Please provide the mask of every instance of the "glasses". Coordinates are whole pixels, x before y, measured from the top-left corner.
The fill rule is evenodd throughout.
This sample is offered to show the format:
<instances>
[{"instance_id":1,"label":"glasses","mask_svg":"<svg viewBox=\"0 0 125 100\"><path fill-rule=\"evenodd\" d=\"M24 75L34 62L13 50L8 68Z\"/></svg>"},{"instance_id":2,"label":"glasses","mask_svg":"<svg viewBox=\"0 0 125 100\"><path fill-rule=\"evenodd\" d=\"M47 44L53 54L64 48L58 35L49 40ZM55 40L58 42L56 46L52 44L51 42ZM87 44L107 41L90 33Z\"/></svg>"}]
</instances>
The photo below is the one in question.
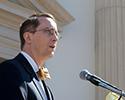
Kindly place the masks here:
<instances>
[{"instance_id":1,"label":"glasses","mask_svg":"<svg viewBox=\"0 0 125 100\"><path fill-rule=\"evenodd\" d=\"M60 37L59 31L57 31L54 29L45 29L47 28L43 29L37 30L34 32L44 31L42 32L46 33L49 37L55 35L57 36L59 40L63 37L61 35Z\"/></svg>"}]
</instances>

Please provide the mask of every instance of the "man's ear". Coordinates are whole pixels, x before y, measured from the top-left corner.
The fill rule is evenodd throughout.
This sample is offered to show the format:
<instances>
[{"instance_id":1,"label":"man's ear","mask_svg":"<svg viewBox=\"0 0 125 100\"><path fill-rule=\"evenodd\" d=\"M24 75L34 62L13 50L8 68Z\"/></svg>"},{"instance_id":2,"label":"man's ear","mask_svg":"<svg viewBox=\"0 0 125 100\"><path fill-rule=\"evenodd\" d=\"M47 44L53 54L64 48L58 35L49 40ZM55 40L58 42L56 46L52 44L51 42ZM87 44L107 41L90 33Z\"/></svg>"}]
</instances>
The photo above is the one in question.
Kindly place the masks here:
<instances>
[{"instance_id":1,"label":"man's ear","mask_svg":"<svg viewBox=\"0 0 125 100\"><path fill-rule=\"evenodd\" d=\"M25 32L23 35L25 42L25 43L29 43L27 44L31 43L32 37L32 33L29 32Z\"/></svg>"}]
</instances>

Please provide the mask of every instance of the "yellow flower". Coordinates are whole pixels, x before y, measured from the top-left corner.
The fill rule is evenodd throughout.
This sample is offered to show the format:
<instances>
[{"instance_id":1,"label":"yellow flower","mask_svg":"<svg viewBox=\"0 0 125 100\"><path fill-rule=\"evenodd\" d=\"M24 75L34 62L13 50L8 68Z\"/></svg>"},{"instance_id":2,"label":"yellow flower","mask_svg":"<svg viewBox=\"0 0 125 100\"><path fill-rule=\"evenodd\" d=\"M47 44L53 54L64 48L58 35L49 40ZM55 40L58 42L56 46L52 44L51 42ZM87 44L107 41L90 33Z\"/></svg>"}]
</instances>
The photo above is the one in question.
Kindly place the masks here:
<instances>
[{"instance_id":1,"label":"yellow flower","mask_svg":"<svg viewBox=\"0 0 125 100\"><path fill-rule=\"evenodd\" d=\"M106 100L118 100L120 96L117 94L113 92L109 92L107 96L106 95ZM119 100L124 100L122 98Z\"/></svg>"}]
</instances>

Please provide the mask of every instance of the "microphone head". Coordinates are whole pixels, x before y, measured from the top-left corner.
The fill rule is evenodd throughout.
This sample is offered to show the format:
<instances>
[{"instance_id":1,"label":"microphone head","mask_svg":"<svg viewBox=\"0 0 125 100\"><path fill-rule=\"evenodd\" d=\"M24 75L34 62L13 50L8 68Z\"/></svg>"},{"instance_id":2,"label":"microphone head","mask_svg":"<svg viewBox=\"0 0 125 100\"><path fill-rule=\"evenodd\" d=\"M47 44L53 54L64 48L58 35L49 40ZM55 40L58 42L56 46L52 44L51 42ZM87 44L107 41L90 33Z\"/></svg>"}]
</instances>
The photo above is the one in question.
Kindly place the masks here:
<instances>
[{"instance_id":1,"label":"microphone head","mask_svg":"<svg viewBox=\"0 0 125 100\"><path fill-rule=\"evenodd\" d=\"M89 72L87 72L89 71L85 69L81 71L79 75L82 80L87 80L94 84L94 85L99 86L101 81L101 79L94 75Z\"/></svg>"},{"instance_id":2,"label":"microphone head","mask_svg":"<svg viewBox=\"0 0 125 100\"><path fill-rule=\"evenodd\" d=\"M81 71L79 75L82 80L88 80L88 75L91 75L90 71L89 73L88 70L85 69Z\"/></svg>"}]
</instances>

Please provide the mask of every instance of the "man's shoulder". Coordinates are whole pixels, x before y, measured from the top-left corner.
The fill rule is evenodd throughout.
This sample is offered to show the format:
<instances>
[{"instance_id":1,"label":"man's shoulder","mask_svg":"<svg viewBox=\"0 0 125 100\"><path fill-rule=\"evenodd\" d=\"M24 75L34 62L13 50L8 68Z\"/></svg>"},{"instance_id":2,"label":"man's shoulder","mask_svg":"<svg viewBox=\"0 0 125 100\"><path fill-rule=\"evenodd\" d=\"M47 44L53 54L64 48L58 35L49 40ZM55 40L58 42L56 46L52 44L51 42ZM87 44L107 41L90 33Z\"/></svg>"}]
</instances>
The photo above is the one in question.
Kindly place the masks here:
<instances>
[{"instance_id":1,"label":"man's shoulder","mask_svg":"<svg viewBox=\"0 0 125 100\"><path fill-rule=\"evenodd\" d=\"M17 67L15 63L14 65L14 60L12 59L8 59L10 60L6 60L0 63L0 72L6 70L4 71L9 71L7 70L12 71L14 70L12 69L17 69Z\"/></svg>"},{"instance_id":2,"label":"man's shoulder","mask_svg":"<svg viewBox=\"0 0 125 100\"><path fill-rule=\"evenodd\" d=\"M13 59L10 59L8 60L3 61L0 63L0 67L2 65L6 65L11 64L12 60Z\"/></svg>"},{"instance_id":3,"label":"man's shoulder","mask_svg":"<svg viewBox=\"0 0 125 100\"><path fill-rule=\"evenodd\" d=\"M0 61L0 66L3 65L7 65L10 64L8 65L13 64L17 63L17 59L19 59L23 57L23 56L20 52L18 55L13 58L5 60L1 62Z\"/></svg>"},{"instance_id":4,"label":"man's shoulder","mask_svg":"<svg viewBox=\"0 0 125 100\"><path fill-rule=\"evenodd\" d=\"M14 67L14 69L19 65L16 59L16 57L13 57L13 58L5 60L1 62L0 63L0 69L13 69ZM17 57L19 55L18 53Z\"/></svg>"}]
</instances>

